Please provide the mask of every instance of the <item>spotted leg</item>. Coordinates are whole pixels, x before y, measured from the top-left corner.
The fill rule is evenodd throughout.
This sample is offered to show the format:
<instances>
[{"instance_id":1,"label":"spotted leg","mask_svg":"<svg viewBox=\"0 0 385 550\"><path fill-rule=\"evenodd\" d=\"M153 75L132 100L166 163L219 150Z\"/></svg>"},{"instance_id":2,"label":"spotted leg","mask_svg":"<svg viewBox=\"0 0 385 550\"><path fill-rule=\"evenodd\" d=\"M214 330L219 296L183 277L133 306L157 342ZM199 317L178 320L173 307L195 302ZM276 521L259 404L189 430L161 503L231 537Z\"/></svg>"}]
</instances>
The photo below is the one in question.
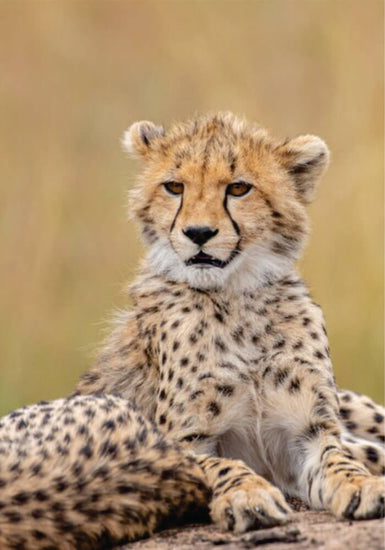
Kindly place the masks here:
<instances>
[{"instance_id":1,"label":"spotted leg","mask_svg":"<svg viewBox=\"0 0 385 550\"><path fill-rule=\"evenodd\" d=\"M339 415L346 431L351 435L359 438L363 440L371 441L381 446L385 446L385 408L378 404L368 397L348 390L338 390L339 406Z\"/></svg>"},{"instance_id":2,"label":"spotted leg","mask_svg":"<svg viewBox=\"0 0 385 550\"><path fill-rule=\"evenodd\" d=\"M385 451L383 446L373 442L355 436L349 433L342 432L343 450L352 456L361 463L363 463L370 472L375 475L380 476L385 474Z\"/></svg>"},{"instance_id":3,"label":"spotted leg","mask_svg":"<svg viewBox=\"0 0 385 550\"><path fill-rule=\"evenodd\" d=\"M271 484L248 468L242 461L213 457L206 455L199 455L198 462L206 476L207 484L212 490L212 498L210 509L212 520L223 530L231 530L237 532L241 532L262 527L268 527L286 523L289 518L290 509L281 492Z\"/></svg>"},{"instance_id":4,"label":"spotted leg","mask_svg":"<svg viewBox=\"0 0 385 550\"><path fill-rule=\"evenodd\" d=\"M345 448L342 439L342 425L338 415L338 402L336 390L332 381L329 370L304 360L278 366L266 375L265 386L265 409L263 415L262 435L264 443L264 451L272 470L273 477L281 488L306 500L312 507L330 509L338 518L369 519L384 516L385 487L383 478L371 475L370 471Z\"/></svg>"}]
</instances>

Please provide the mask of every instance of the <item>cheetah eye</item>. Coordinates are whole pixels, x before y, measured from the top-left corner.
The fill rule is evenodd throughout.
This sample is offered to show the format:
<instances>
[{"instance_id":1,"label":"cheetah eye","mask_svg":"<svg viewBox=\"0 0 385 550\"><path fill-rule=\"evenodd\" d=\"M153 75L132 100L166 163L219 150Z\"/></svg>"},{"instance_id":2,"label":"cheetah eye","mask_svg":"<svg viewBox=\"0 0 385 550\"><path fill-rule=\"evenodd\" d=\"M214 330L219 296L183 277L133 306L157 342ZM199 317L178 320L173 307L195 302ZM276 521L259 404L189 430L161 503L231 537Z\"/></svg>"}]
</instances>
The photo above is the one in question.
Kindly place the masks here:
<instances>
[{"instance_id":1,"label":"cheetah eye","mask_svg":"<svg viewBox=\"0 0 385 550\"><path fill-rule=\"evenodd\" d=\"M252 186L253 185L243 182L237 182L235 183L229 184L226 189L226 194L237 197L240 197L246 195L250 190Z\"/></svg>"},{"instance_id":2,"label":"cheetah eye","mask_svg":"<svg viewBox=\"0 0 385 550\"><path fill-rule=\"evenodd\" d=\"M183 183L180 183L171 181L169 182L162 183L167 192L173 195L180 195L183 193L184 187Z\"/></svg>"}]
</instances>

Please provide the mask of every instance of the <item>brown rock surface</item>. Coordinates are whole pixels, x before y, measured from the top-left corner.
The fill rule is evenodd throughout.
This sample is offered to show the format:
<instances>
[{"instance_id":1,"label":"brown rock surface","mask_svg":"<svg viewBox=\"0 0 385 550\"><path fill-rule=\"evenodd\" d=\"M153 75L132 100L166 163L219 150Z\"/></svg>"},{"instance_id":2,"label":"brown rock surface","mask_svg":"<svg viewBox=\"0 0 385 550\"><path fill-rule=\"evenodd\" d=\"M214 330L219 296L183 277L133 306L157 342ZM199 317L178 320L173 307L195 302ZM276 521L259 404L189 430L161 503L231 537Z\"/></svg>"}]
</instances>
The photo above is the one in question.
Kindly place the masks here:
<instances>
[{"instance_id":1,"label":"brown rock surface","mask_svg":"<svg viewBox=\"0 0 385 550\"><path fill-rule=\"evenodd\" d=\"M291 522L287 526L253 531L240 535L219 532L215 526L196 524L178 528L168 529L158 533L148 539L125 545L121 550L166 550L171 549L186 550L190 549L203 550L218 548L229 550L238 550L253 548L260 546L265 550L306 550L310 549L321 550L381 550L385 549L384 534L384 522L380 520L353 522L336 520L330 513L319 511L308 511L305 506L296 503Z\"/></svg>"}]
</instances>

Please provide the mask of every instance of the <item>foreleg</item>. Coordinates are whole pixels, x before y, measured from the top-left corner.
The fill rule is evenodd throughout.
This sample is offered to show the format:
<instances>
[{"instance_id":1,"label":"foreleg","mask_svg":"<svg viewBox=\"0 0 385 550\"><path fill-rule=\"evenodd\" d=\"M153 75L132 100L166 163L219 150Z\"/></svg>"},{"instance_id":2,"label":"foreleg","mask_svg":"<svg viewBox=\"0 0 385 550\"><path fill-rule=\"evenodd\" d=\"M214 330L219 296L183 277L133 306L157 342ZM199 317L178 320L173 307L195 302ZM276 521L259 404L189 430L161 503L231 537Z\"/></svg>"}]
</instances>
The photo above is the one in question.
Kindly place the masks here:
<instances>
[{"instance_id":1,"label":"foreleg","mask_svg":"<svg viewBox=\"0 0 385 550\"><path fill-rule=\"evenodd\" d=\"M213 457L201 454L198 458L198 462L205 474L207 486L212 489L212 497L210 508L212 520L223 530L230 530L241 532L262 527L264 528L286 523L289 517L290 509L281 492L271 484L246 466L242 461Z\"/></svg>"},{"instance_id":2,"label":"foreleg","mask_svg":"<svg viewBox=\"0 0 385 550\"><path fill-rule=\"evenodd\" d=\"M273 477L283 489L302 498L313 507L330 509L336 516L358 519L380 517L384 515L384 505L385 489L383 479L371 475L370 471L345 448L342 439L342 426L338 416L338 405L337 394L328 370L313 365L309 366L307 361L295 362L289 364L285 363L269 370L265 377L265 408L263 415L262 433L267 460L270 464Z\"/></svg>"}]
</instances>

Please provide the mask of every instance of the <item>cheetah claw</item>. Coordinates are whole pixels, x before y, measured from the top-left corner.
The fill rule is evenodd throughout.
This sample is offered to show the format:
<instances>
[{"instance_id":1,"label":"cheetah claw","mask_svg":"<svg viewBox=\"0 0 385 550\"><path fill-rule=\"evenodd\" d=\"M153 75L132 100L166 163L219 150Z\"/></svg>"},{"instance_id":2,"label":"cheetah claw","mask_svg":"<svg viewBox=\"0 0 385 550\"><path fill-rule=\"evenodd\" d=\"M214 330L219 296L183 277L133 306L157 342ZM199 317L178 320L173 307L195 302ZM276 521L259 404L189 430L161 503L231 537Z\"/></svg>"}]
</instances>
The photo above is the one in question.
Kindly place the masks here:
<instances>
[{"instance_id":1,"label":"cheetah claw","mask_svg":"<svg viewBox=\"0 0 385 550\"><path fill-rule=\"evenodd\" d=\"M381 518L385 516L385 482L384 478L373 476L357 476L342 485L337 492L331 504L331 508L337 517L353 520L360 520Z\"/></svg>"},{"instance_id":2,"label":"cheetah claw","mask_svg":"<svg viewBox=\"0 0 385 550\"><path fill-rule=\"evenodd\" d=\"M221 530L228 530L240 533L254 529L265 528L285 524L289 519L289 515L291 511L283 496L275 487L268 490L259 488L245 490L237 488L223 495L214 498L211 505L211 515L214 522L218 525Z\"/></svg>"}]
</instances>

